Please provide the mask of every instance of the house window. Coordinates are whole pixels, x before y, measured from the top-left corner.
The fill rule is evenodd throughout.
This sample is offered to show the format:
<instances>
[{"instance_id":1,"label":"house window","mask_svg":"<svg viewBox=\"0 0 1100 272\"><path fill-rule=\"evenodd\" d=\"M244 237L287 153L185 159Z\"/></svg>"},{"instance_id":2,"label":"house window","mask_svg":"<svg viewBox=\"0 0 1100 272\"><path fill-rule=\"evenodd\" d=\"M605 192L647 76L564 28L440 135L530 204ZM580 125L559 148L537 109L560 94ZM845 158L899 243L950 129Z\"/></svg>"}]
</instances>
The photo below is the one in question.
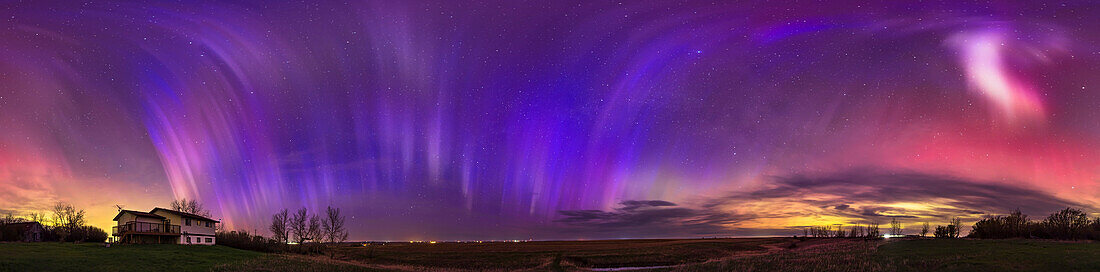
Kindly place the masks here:
<instances>
[{"instance_id":1,"label":"house window","mask_svg":"<svg viewBox=\"0 0 1100 272\"><path fill-rule=\"evenodd\" d=\"M206 239L206 243L213 243L213 238L204 238Z\"/></svg>"},{"instance_id":2,"label":"house window","mask_svg":"<svg viewBox=\"0 0 1100 272\"><path fill-rule=\"evenodd\" d=\"M186 237L186 240L189 245L191 242L191 237L187 236L189 237Z\"/></svg>"},{"instance_id":3,"label":"house window","mask_svg":"<svg viewBox=\"0 0 1100 272\"><path fill-rule=\"evenodd\" d=\"M186 218L185 221L185 225L187 226L191 226L191 220L190 218Z\"/></svg>"},{"instance_id":4,"label":"house window","mask_svg":"<svg viewBox=\"0 0 1100 272\"><path fill-rule=\"evenodd\" d=\"M206 227L211 227L211 222L207 221L206 223Z\"/></svg>"}]
</instances>

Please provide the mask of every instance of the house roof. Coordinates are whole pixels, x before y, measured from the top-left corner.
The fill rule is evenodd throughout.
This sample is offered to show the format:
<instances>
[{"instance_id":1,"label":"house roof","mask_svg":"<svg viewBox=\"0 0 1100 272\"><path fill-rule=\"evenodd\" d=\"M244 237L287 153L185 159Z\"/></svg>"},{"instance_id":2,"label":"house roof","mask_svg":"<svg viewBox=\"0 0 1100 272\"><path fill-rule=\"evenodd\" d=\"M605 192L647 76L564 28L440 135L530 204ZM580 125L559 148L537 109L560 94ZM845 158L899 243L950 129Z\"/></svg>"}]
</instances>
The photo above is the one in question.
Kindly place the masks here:
<instances>
[{"instance_id":1,"label":"house roof","mask_svg":"<svg viewBox=\"0 0 1100 272\"><path fill-rule=\"evenodd\" d=\"M15 230L30 228L36 225L40 226L42 225L38 222L30 221L32 222L24 222L14 223L4 224L3 227L4 229L8 230L17 229Z\"/></svg>"},{"instance_id":2,"label":"house roof","mask_svg":"<svg viewBox=\"0 0 1100 272\"><path fill-rule=\"evenodd\" d=\"M184 212L157 207L150 211L150 213L154 213L158 211L158 210L176 214L184 217L188 217L220 223L220 221L203 216Z\"/></svg>"},{"instance_id":3,"label":"house roof","mask_svg":"<svg viewBox=\"0 0 1100 272\"><path fill-rule=\"evenodd\" d=\"M130 210L120 210L118 214L113 218L113 221L118 221L119 217L123 214L126 213L130 213L136 216L143 217L147 217L161 219L166 219L162 216L150 213L143 212Z\"/></svg>"}]
</instances>

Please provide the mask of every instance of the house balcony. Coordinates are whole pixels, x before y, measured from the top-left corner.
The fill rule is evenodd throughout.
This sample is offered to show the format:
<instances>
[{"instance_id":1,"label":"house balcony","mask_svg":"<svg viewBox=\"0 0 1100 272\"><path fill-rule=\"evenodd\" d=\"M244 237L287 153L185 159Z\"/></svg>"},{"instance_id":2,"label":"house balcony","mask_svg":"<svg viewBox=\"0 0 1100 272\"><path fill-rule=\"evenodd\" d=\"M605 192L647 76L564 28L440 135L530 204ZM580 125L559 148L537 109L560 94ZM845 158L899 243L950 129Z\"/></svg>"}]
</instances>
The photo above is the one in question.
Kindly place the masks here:
<instances>
[{"instance_id":1,"label":"house balcony","mask_svg":"<svg viewBox=\"0 0 1100 272\"><path fill-rule=\"evenodd\" d=\"M180 226L160 223L134 222L127 222L127 223L113 227L112 230L112 235L116 236L120 236L128 234L166 235L181 235Z\"/></svg>"}]
</instances>

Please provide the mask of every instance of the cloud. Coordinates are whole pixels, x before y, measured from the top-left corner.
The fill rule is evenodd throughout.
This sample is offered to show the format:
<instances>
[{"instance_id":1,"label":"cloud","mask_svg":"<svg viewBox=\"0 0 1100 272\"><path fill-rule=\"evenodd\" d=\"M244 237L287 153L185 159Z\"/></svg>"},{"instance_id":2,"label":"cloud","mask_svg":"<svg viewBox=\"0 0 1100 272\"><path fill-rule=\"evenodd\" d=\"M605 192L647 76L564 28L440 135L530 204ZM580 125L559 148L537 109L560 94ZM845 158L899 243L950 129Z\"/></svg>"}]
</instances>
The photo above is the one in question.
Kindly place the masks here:
<instances>
[{"instance_id":1,"label":"cloud","mask_svg":"<svg viewBox=\"0 0 1100 272\"><path fill-rule=\"evenodd\" d=\"M675 237L689 237L713 235L790 235L793 231L806 226L824 224L861 224L869 222L885 222L895 218L912 223L921 221L944 222L953 217L963 217L964 221L975 220L987 213L1003 213L1019 208L1025 213L1040 217L1059 209L1067 207L1092 208L1081 203L1057 197L1048 193L1003 182L997 183L951 176L920 173L859 170L820 176L795 175L769 178L766 185L746 191L731 192L722 196L703 200L698 204L690 207L663 200L631 200L621 202L619 207L610 211L592 210L561 210L557 222L564 224L566 230L574 234L615 234L625 237L650 236Z\"/></svg>"}]
</instances>

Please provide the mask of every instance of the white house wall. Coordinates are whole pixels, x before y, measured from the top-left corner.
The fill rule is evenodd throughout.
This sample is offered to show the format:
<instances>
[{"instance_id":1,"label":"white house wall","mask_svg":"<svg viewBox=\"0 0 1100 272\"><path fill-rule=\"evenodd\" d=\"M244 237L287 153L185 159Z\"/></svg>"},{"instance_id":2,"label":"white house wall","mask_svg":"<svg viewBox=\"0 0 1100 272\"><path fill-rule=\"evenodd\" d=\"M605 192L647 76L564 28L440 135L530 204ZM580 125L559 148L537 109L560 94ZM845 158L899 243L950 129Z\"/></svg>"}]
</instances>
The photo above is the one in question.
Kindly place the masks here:
<instances>
[{"instance_id":1,"label":"white house wall","mask_svg":"<svg viewBox=\"0 0 1100 272\"><path fill-rule=\"evenodd\" d=\"M175 213L158 210L156 214L168 218L173 225L179 225L182 234L179 240L179 244L204 245L212 245L216 243L215 234L215 223L211 223L211 227L205 227L205 223L201 224L202 225L196 223L201 221L195 219L191 219L191 226L186 225L186 219ZM208 243L206 238L211 238ZM188 242L188 238L190 238L190 243Z\"/></svg>"}]
</instances>

